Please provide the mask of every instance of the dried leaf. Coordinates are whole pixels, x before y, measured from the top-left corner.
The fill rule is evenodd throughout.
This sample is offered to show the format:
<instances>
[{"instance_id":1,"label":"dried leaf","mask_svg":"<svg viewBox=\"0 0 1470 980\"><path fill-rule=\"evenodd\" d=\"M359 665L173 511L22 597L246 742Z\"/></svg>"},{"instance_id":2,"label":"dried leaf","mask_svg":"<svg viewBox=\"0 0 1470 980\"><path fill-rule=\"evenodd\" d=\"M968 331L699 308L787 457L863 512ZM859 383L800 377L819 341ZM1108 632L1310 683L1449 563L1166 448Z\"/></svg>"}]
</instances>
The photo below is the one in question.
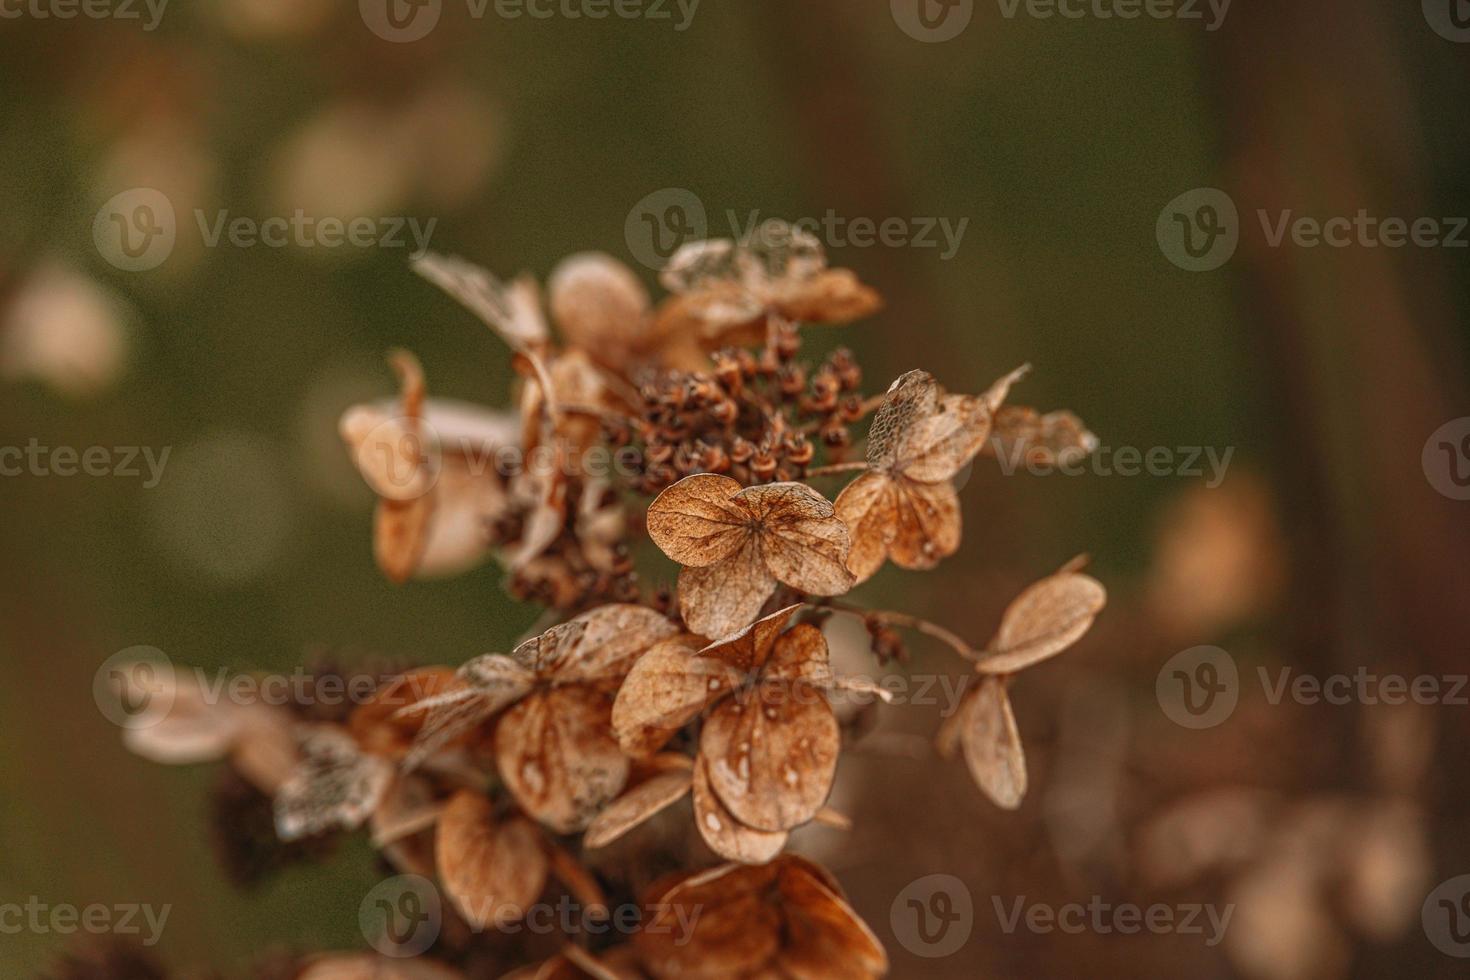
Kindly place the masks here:
<instances>
[{"instance_id":1,"label":"dried leaf","mask_svg":"<svg viewBox=\"0 0 1470 980\"><path fill-rule=\"evenodd\" d=\"M809 821L826 801L834 779L840 741L837 719L820 691L806 685L765 680L746 696L723 701L711 714L701 732L700 757L706 761L712 789L736 818L752 828L770 831L788 830Z\"/></svg>"},{"instance_id":2,"label":"dried leaf","mask_svg":"<svg viewBox=\"0 0 1470 980\"><path fill-rule=\"evenodd\" d=\"M502 824L495 823L490 802L479 793L461 789L446 804L439 821L435 847L440 879L449 898L468 923L477 928L500 927L519 920L545 889L548 863L540 832L526 820L516 817Z\"/></svg>"},{"instance_id":3,"label":"dried leaf","mask_svg":"<svg viewBox=\"0 0 1470 980\"><path fill-rule=\"evenodd\" d=\"M385 499L379 500L374 517L374 554L378 567L388 579L396 584L401 584L409 580L419 566L427 547L430 523L434 512L435 498L432 494L401 502Z\"/></svg>"},{"instance_id":4,"label":"dried leaf","mask_svg":"<svg viewBox=\"0 0 1470 980\"><path fill-rule=\"evenodd\" d=\"M582 615L518 647L513 656L533 669L544 679L565 683L571 681L617 681L625 675L639 655L661 641L679 633L678 627L665 616L645 606L630 604L607 604ZM559 638L553 649L547 646L553 636Z\"/></svg>"},{"instance_id":5,"label":"dried leaf","mask_svg":"<svg viewBox=\"0 0 1470 980\"><path fill-rule=\"evenodd\" d=\"M986 678L966 700L961 738L964 754L972 775L980 789L999 807L1013 810L1020 806L1027 789L1027 778L1023 748L1003 681L998 678Z\"/></svg>"},{"instance_id":6,"label":"dried leaf","mask_svg":"<svg viewBox=\"0 0 1470 980\"><path fill-rule=\"evenodd\" d=\"M649 536L668 557L687 568L700 568L715 564L728 558L744 545L750 536L750 514L735 498L742 488L738 482L727 477L711 474L698 474L683 479L663 491L648 508L647 525Z\"/></svg>"},{"instance_id":7,"label":"dried leaf","mask_svg":"<svg viewBox=\"0 0 1470 980\"><path fill-rule=\"evenodd\" d=\"M589 252L572 255L562 260L550 276L548 285L552 315L567 343L585 351L615 370L624 368L648 339L649 296L641 281L627 266L602 253Z\"/></svg>"},{"instance_id":8,"label":"dried leaf","mask_svg":"<svg viewBox=\"0 0 1470 980\"><path fill-rule=\"evenodd\" d=\"M400 710L404 716L423 715L424 720L414 745L403 761L405 769L414 769L425 760L528 693L535 683L535 675L526 666L502 654L489 654L467 661L456 673L459 684L441 694L426 697Z\"/></svg>"},{"instance_id":9,"label":"dried leaf","mask_svg":"<svg viewBox=\"0 0 1470 980\"><path fill-rule=\"evenodd\" d=\"M701 636L714 637L726 635L750 623L777 587L777 582L762 559L760 541L752 534L734 555L724 561L701 568L685 567L678 576L678 595L681 614L687 626Z\"/></svg>"},{"instance_id":10,"label":"dried leaf","mask_svg":"<svg viewBox=\"0 0 1470 980\"><path fill-rule=\"evenodd\" d=\"M748 826L736 818L726 807L709 785L708 766L702 755L696 762L692 780L694 815L696 826L703 840L715 853L726 859L747 864L763 864L778 855L785 846L788 836L787 831L763 831Z\"/></svg>"},{"instance_id":11,"label":"dried leaf","mask_svg":"<svg viewBox=\"0 0 1470 980\"><path fill-rule=\"evenodd\" d=\"M742 676L719 659L694 656L699 642L697 638L685 636L668 639L656 645L635 662L617 695L611 716L612 728L624 752L635 758L647 757L661 748L676 731L699 714L707 705L739 684Z\"/></svg>"},{"instance_id":12,"label":"dried leaf","mask_svg":"<svg viewBox=\"0 0 1470 980\"><path fill-rule=\"evenodd\" d=\"M926 484L880 472L867 472L845 487L835 502L837 516L849 526L852 544L848 567L860 583L873 575L890 556L898 566L915 570L929 569L959 549L962 524L958 496L949 482Z\"/></svg>"},{"instance_id":13,"label":"dried leaf","mask_svg":"<svg viewBox=\"0 0 1470 980\"><path fill-rule=\"evenodd\" d=\"M1078 641L1089 629L1106 602L1106 592L1101 583L1087 575L1074 572L1060 572L1030 586L1006 608L999 631L990 646L991 655L977 664L977 669L988 674L1013 673L1056 655Z\"/></svg>"},{"instance_id":14,"label":"dried leaf","mask_svg":"<svg viewBox=\"0 0 1470 980\"><path fill-rule=\"evenodd\" d=\"M776 638L769 657L762 668L762 679L772 681L803 682L818 688L826 688L833 683L826 638L818 627L809 623L801 623Z\"/></svg>"},{"instance_id":15,"label":"dried leaf","mask_svg":"<svg viewBox=\"0 0 1470 980\"><path fill-rule=\"evenodd\" d=\"M850 545L847 527L835 514L833 504L803 483L774 483L744 489L736 496L745 506L756 524L756 535L768 571L778 580L805 593L826 596L844 594L855 584L845 565Z\"/></svg>"},{"instance_id":16,"label":"dried leaf","mask_svg":"<svg viewBox=\"0 0 1470 980\"><path fill-rule=\"evenodd\" d=\"M648 779L629 790L602 810L587 827L583 840L584 847L591 849L603 847L617 840L633 829L675 803L690 792L692 773L686 770L660 773Z\"/></svg>"},{"instance_id":17,"label":"dried leaf","mask_svg":"<svg viewBox=\"0 0 1470 980\"><path fill-rule=\"evenodd\" d=\"M495 744L498 769L508 789L527 814L561 834L584 829L598 811L620 793L628 776L628 760L611 734L611 696L582 685L572 684L532 693L507 711L497 724Z\"/></svg>"},{"instance_id":18,"label":"dried leaf","mask_svg":"<svg viewBox=\"0 0 1470 980\"><path fill-rule=\"evenodd\" d=\"M658 980L728 980L733 977L761 976L758 971L770 963L779 950L782 919L779 907L768 899L778 870L774 865L752 866L733 863L651 888L644 904L653 911L646 926L633 937L646 969Z\"/></svg>"}]
</instances>

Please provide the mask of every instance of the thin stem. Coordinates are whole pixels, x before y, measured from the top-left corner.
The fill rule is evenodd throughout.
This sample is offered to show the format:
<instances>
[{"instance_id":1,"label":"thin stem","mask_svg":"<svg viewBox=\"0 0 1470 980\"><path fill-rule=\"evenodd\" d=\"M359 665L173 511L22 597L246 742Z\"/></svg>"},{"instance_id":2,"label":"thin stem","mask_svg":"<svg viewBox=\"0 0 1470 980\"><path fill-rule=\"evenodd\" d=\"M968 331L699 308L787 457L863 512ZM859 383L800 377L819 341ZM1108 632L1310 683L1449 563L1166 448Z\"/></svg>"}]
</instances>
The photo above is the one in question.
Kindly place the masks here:
<instances>
[{"instance_id":1,"label":"thin stem","mask_svg":"<svg viewBox=\"0 0 1470 980\"><path fill-rule=\"evenodd\" d=\"M805 476L812 477L830 475L846 472L863 471L868 470L868 464L863 461L851 461L849 462L831 464L807 470Z\"/></svg>"},{"instance_id":2,"label":"thin stem","mask_svg":"<svg viewBox=\"0 0 1470 980\"><path fill-rule=\"evenodd\" d=\"M868 610L831 599L820 602L821 606L851 615L913 630L945 643L967 660L978 662L985 654L976 650L958 635L944 627L910 614L885 610Z\"/></svg>"}]
</instances>

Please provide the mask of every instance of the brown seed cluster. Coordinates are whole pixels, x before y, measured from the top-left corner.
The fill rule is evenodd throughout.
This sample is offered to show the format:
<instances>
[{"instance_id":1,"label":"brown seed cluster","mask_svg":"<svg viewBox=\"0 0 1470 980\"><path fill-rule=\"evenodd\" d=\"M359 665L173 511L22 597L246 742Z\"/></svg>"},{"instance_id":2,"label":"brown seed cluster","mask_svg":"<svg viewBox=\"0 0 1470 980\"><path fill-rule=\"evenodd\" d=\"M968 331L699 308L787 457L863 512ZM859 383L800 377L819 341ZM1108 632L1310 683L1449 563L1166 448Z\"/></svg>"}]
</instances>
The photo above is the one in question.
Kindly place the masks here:
<instances>
[{"instance_id":1,"label":"brown seed cluster","mask_svg":"<svg viewBox=\"0 0 1470 980\"><path fill-rule=\"evenodd\" d=\"M697 372L662 372L644 380L638 390L640 401L638 418L609 422L608 435L613 445L636 445L641 451L641 467L633 485L644 494L655 495L682 477L698 473L725 474L745 486L799 480L821 455L828 462L842 462L852 441L850 426L863 417L862 372L850 350L840 347L815 368L797 359L802 340L795 325L776 323L762 349L724 348L713 353L711 369Z\"/></svg>"}]
</instances>

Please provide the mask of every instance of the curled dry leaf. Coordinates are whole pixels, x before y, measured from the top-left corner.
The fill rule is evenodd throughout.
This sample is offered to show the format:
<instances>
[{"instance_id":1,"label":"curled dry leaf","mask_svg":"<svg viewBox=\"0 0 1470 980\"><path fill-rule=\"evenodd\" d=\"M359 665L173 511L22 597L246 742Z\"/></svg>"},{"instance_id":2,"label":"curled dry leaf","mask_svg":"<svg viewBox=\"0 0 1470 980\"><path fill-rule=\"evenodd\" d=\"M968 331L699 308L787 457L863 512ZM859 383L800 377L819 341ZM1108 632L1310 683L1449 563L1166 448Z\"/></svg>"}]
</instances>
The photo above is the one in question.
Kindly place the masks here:
<instances>
[{"instance_id":1,"label":"curled dry leaf","mask_svg":"<svg viewBox=\"0 0 1470 980\"><path fill-rule=\"evenodd\" d=\"M977 664L977 669L987 674L1003 674L1016 672L1054 656L1074 644L1087 632L1106 603L1106 590L1096 579L1078 572L1065 569L1030 586L1011 602L1003 615L1000 628L990 646L988 655Z\"/></svg>"},{"instance_id":2,"label":"curled dry leaf","mask_svg":"<svg viewBox=\"0 0 1470 980\"><path fill-rule=\"evenodd\" d=\"M992 677L981 681L967 697L960 710L962 717L959 736L967 764L976 783L991 800L1004 809L1017 809L1020 805L1027 790L1027 776L1023 748L1003 680Z\"/></svg>"},{"instance_id":3,"label":"curled dry leaf","mask_svg":"<svg viewBox=\"0 0 1470 980\"><path fill-rule=\"evenodd\" d=\"M440 879L450 900L468 923L477 928L500 927L519 920L545 889L549 864L540 831L523 817L497 824L489 801L479 793L461 789L445 805L439 820L435 848Z\"/></svg>"},{"instance_id":4,"label":"curled dry leaf","mask_svg":"<svg viewBox=\"0 0 1470 980\"><path fill-rule=\"evenodd\" d=\"M726 636L749 624L780 582L811 595L839 595L850 589L854 581L846 566L849 548L848 530L825 498L802 483L778 483L745 488L732 479L708 473L689 476L663 491L648 509L648 534L667 556L684 566L679 577L680 610L691 631L710 637Z\"/></svg>"},{"instance_id":5,"label":"curled dry leaf","mask_svg":"<svg viewBox=\"0 0 1470 980\"><path fill-rule=\"evenodd\" d=\"M731 864L652 887L645 904L655 910L649 926L634 937L645 967L658 980L681 978L712 980L733 977L797 977L809 980L866 980L884 975L889 965L882 945L845 900L827 872L809 861L787 854L767 864L754 866ZM679 923L694 923L688 936Z\"/></svg>"},{"instance_id":6,"label":"curled dry leaf","mask_svg":"<svg viewBox=\"0 0 1470 980\"><path fill-rule=\"evenodd\" d=\"M687 243L673 255L660 277L673 296L659 311L659 329L663 334L695 333L710 348L761 338L769 315L793 322L845 323L874 313L881 305L878 295L848 270L827 268L825 252L816 236L778 220L769 220L740 242L723 239Z\"/></svg>"},{"instance_id":7,"label":"curled dry leaf","mask_svg":"<svg viewBox=\"0 0 1470 980\"><path fill-rule=\"evenodd\" d=\"M606 846L677 802L691 791L692 773L686 770L675 770L657 774L628 790L599 813L587 827L583 840L584 847L594 849Z\"/></svg>"},{"instance_id":8,"label":"curled dry leaf","mask_svg":"<svg viewBox=\"0 0 1470 980\"><path fill-rule=\"evenodd\" d=\"M299 738L302 760L280 787L274 801L275 820L278 836L288 842L334 829L354 829L368 819L384 797L393 778L393 767L388 760L361 752L349 734L335 726L321 725L304 729Z\"/></svg>"}]
</instances>

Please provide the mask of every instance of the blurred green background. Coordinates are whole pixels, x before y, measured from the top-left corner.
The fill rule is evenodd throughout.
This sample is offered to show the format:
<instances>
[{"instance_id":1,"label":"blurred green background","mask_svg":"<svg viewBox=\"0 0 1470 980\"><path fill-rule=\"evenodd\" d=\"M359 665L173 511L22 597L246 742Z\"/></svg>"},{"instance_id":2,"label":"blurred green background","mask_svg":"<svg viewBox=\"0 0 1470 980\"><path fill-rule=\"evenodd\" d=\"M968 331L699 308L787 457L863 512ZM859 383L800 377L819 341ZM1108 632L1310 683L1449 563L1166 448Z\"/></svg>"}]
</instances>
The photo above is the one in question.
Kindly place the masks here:
<instances>
[{"instance_id":1,"label":"blurred green background","mask_svg":"<svg viewBox=\"0 0 1470 980\"><path fill-rule=\"evenodd\" d=\"M1240 547L1280 580L1238 615L1175 628L1166 651L1220 642L1253 662L1463 664L1466 506L1433 493L1419 462L1429 432L1465 411L1467 252L1448 249L1270 249L1253 217L1259 207L1308 214L1470 214L1470 132L1463 126L1470 49L1435 35L1413 4L1392 10L1363 1L1237 5L1217 32L1183 21L1010 18L984 2L955 40L927 44L903 32L885 2L703 0L686 31L669 21L471 18L453 1L427 39L399 45L373 35L352 3L207 0L169 7L154 32L121 20L0 19L0 336L10 347L0 394L0 445L171 447L163 479L0 477L0 901L172 903L162 949L169 962L244 970L251 954L269 944L358 948L357 901L376 878L365 843L242 894L216 872L206 817L209 768L167 769L130 757L91 700L92 671L113 652L142 643L203 667L288 671L312 653L450 664L508 645L539 613L505 598L494 566L445 582L389 586L372 565L368 523L372 502L335 438L343 407L393 390L383 353L403 345L423 358L432 392L499 405L509 398L508 354L490 332L408 270L406 248L204 248L192 213L398 215L437 220L431 243L498 271L546 274L563 254L595 248L632 262L624 229L632 207L660 188L687 188L705 205L712 235L730 234L725 213L967 220L959 250L830 247L832 264L853 268L888 300L878 317L837 331L810 331L811 354L841 341L858 351L870 391L921 365L954 390L978 390L1020 362L1036 365L1016 400L1077 411L1107 446L1234 447L1229 487L1247 479L1273 516ZM1131 711L1148 712L1157 663L1133 631L1152 614L1164 514L1202 483L1186 477L1013 477L978 468L965 493L967 545L936 577L887 570L862 593L867 602L933 615L980 643L1014 587L1087 550L1123 624L1088 641L1080 674L1123 685ZM992 921L967 954L927 966L892 943L887 902L905 879L948 868L932 846L915 865L854 881L854 902L895 954L895 975L1034 975L1050 953L1007 954ZM179 244L161 267L133 274L111 266L93 245L92 219L105 200L134 186L161 189L179 212ZM1219 271L1186 273L1162 255L1154 225L1166 202L1201 185L1227 189L1241 210L1241 248ZM1300 768L1270 776L1283 791L1361 786L1343 714L1304 726L1321 751ZM1426 788L1436 882L1469 858L1458 788ZM984 838L949 837L958 855L997 846L1045 854L1033 810L989 820ZM985 809L960 773L891 761L951 816ZM64 936L0 937L0 974L29 976L61 946ZM1203 757L1192 780L1248 779L1276 739ZM1062 695L1017 708L1045 759ZM1463 712L1444 716L1438 772L1465 762ZM1448 970L1413 926L1392 962ZM1126 975L1125 946L1093 959L1099 975ZM1131 731L1201 747L1194 733L1136 725ZM922 817L885 828L896 840L924 834ZM1215 950L1195 967L1222 977L1234 970ZM1349 960L1357 972L1382 962L1371 949ZM919 734L933 718L903 708Z\"/></svg>"}]
</instances>

